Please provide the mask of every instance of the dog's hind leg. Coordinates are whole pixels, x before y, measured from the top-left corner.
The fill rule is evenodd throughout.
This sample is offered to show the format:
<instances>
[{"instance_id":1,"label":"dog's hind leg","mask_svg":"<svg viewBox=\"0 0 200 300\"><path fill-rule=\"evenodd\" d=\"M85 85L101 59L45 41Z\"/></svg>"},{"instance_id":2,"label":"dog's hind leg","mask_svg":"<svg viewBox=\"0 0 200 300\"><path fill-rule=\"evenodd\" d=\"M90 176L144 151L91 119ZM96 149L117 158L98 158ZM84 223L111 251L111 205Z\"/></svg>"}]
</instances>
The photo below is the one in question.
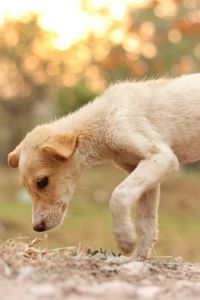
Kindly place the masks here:
<instances>
[{"instance_id":1,"label":"dog's hind leg","mask_svg":"<svg viewBox=\"0 0 200 300\"><path fill-rule=\"evenodd\" d=\"M157 213L159 203L160 193L160 186L159 184L149 191L142 195L142 197L138 200L136 208L136 230L138 238L137 246L135 252L133 256L138 260L144 260L148 258L150 254L151 248L153 244L157 239L157 218L158 220Z\"/></svg>"}]
</instances>

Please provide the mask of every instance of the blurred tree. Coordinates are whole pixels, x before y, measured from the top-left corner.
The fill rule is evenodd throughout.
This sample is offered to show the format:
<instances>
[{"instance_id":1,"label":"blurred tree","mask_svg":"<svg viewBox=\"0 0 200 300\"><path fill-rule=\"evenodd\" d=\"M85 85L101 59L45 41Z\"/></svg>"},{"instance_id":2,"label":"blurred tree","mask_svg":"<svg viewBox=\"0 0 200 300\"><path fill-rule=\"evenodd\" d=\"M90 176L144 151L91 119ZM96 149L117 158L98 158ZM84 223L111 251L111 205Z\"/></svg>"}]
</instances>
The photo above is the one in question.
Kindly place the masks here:
<instances>
[{"instance_id":1,"label":"blurred tree","mask_svg":"<svg viewBox=\"0 0 200 300\"><path fill-rule=\"evenodd\" d=\"M38 24L38 17L31 14L28 18L20 20L8 21L3 24L0 28L0 66L1 70L0 81L0 133L0 163L6 163L7 152L14 148L28 130L40 121L44 121L44 114L47 118L52 112L52 100L57 100L56 104L58 107L57 111L59 115L63 114L90 100L96 94L85 86L84 81L81 81L74 87L74 72L81 66L76 64L72 65L74 59L70 57L71 51L64 52L57 49L53 48L50 42L54 35L43 30ZM54 114L56 109L54 105ZM48 109L44 107L48 105ZM39 116L43 116L42 120Z\"/></svg>"},{"instance_id":2,"label":"blurred tree","mask_svg":"<svg viewBox=\"0 0 200 300\"><path fill-rule=\"evenodd\" d=\"M149 0L138 6L128 6L124 17L119 19L111 15L109 8L96 5L93 0L80 0L83 11L87 16L91 24L91 28L84 37L76 42L64 51L53 48L51 41L54 35L39 28L37 15L24 19L5 22L0 28L0 65L1 69L0 80L0 105L1 131L0 142L1 152L0 161L5 160L6 152L14 146L34 123L38 123L38 115L44 113L46 103L55 103L58 115L62 115L88 101L103 90L112 81L174 75L199 71L200 63L200 6L199 1L191 0L173 0L161 1Z\"/></svg>"},{"instance_id":3,"label":"blurred tree","mask_svg":"<svg viewBox=\"0 0 200 300\"><path fill-rule=\"evenodd\" d=\"M198 72L200 65L200 44L199 40L200 34L200 5L199 1L181 1L177 0L157 1L146 1L143 6L137 8L133 7L129 7L124 18L120 20L114 20L105 23L105 19L111 19L108 8L94 9L91 0L82 0L82 7L94 17L94 13L105 26L101 35L98 35L93 27L85 40L78 41L73 47L80 47L80 44L90 51L90 64L97 67L99 79L104 81L104 83L120 79L150 77L166 75L179 75L183 73ZM90 80L93 80L93 75L91 71L91 76ZM85 76L87 80L87 74L84 69ZM76 50L72 53L76 56Z\"/></svg>"},{"instance_id":4,"label":"blurred tree","mask_svg":"<svg viewBox=\"0 0 200 300\"><path fill-rule=\"evenodd\" d=\"M95 98L96 94L86 87L85 82L83 81L79 81L76 86L71 87L67 87L65 86L60 88L58 91L56 98L57 99L58 111L59 116L61 116L73 111L79 107L85 104L90 100Z\"/></svg>"},{"instance_id":5,"label":"blurred tree","mask_svg":"<svg viewBox=\"0 0 200 300\"><path fill-rule=\"evenodd\" d=\"M144 5L136 8L132 6L128 7L124 18L120 19L112 18L108 7L95 8L94 4L92 0L81 0L82 8L90 20L91 24L91 28L86 37L78 41L65 51L65 54L68 59L68 74L63 82L68 88L62 90L62 96L57 103L61 111L63 108L63 102L69 92L74 93L77 87L80 92L80 86L96 93L101 92L109 83L119 80L135 79L164 76L175 76L185 73L198 72L200 65L200 44L199 40L200 30L200 5L198 1L186 1L173 0L163 1L146 1ZM101 31L99 31L99 23L101 27Z\"/></svg>"},{"instance_id":6,"label":"blurred tree","mask_svg":"<svg viewBox=\"0 0 200 300\"><path fill-rule=\"evenodd\" d=\"M34 124L35 107L37 106L38 110L38 114L48 97L49 92L54 88L56 80L60 72L62 66L59 60L55 61L58 56L58 51L49 46L47 42L51 34L42 30L39 26L37 20L37 16L32 15L26 20L21 20L9 21L3 24L0 28L0 67L1 71L0 80L0 113L1 123L0 128L1 132L0 141L0 149L1 147L0 158L1 162L5 161L7 151L13 148L21 139L25 132Z\"/></svg>"}]
</instances>

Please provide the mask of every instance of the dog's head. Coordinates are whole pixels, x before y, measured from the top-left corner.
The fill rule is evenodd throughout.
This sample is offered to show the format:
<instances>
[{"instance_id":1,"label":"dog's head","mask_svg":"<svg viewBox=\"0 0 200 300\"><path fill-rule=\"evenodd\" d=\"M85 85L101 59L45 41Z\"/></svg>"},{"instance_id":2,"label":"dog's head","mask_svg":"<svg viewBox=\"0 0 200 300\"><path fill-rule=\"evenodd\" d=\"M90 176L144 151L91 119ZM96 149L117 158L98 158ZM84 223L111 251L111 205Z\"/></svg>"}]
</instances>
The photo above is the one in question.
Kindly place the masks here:
<instances>
[{"instance_id":1,"label":"dog's head","mask_svg":"<svg viewBox=\"0 0 200 300\"><path fill-rule=\"evenodd\" d=\"M44 231L54 227L62 221L66 211L77 181L83 168L79 156L77 149L79 144L78 137L73 133L56 133L51 126L43 125L36 128L26 136L22 142L17 146L15 150L8 155L8 163L10 167L19 168L20 177L23 184L31 196L32 202L33 229L37 231Z\"/></svg>"}]
</instances>

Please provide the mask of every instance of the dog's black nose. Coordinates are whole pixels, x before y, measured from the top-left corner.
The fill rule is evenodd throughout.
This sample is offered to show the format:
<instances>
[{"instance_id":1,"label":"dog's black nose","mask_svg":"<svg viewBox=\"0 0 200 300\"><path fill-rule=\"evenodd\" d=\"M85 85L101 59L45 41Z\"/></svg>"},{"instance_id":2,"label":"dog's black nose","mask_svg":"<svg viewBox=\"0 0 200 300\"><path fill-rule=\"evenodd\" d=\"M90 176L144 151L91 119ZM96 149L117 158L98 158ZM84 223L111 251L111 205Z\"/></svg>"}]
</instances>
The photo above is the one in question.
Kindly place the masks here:
<instances>
[{"instance_id":1,"label":"dog's black nose","mask_svg":"<svg viewBox=\"0 0 200 300\"><path fill-rule=\"evenodd\" d=\"M38 232L41 232L46 230L45 225L45 224L46 223L42 222L38 224L33 227L34 230Z\"/></svg>"}]
</instances>

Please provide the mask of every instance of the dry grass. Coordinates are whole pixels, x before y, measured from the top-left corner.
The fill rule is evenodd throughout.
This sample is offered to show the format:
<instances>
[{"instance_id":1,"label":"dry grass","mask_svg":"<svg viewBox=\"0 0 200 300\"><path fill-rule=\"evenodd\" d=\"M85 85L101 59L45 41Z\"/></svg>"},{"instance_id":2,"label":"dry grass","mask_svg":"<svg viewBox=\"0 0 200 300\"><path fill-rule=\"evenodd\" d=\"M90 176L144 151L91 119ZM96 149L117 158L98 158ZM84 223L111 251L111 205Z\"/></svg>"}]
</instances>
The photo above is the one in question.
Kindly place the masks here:
<instances>
[{"instance_id":1,"label":"dry grass","mask_svg":"<svg viewBox=\"0 0 200 300\"><path fill-rule=\"evenodd\" d=\"M119 256L107 251L97 250L93 251L83 247L67 247L52 249L47 249L44 247L39 247L40 243L47 243L36 238L28 243L28 239L20 238L18 239L11 239L0 243L0 299L8 300L12 299L19 300L53 299L88 300L99 299L110 300L114 299L119 300L127 300L132 299L141 300L158 299L156 300L169 299L179 300L194 299L199 299L200 287L200 264L185 264L179 259L177 262L170 257L156 257L148 262L136 262L129 260L123 256Z\"/></svg>"}]
</instances>

